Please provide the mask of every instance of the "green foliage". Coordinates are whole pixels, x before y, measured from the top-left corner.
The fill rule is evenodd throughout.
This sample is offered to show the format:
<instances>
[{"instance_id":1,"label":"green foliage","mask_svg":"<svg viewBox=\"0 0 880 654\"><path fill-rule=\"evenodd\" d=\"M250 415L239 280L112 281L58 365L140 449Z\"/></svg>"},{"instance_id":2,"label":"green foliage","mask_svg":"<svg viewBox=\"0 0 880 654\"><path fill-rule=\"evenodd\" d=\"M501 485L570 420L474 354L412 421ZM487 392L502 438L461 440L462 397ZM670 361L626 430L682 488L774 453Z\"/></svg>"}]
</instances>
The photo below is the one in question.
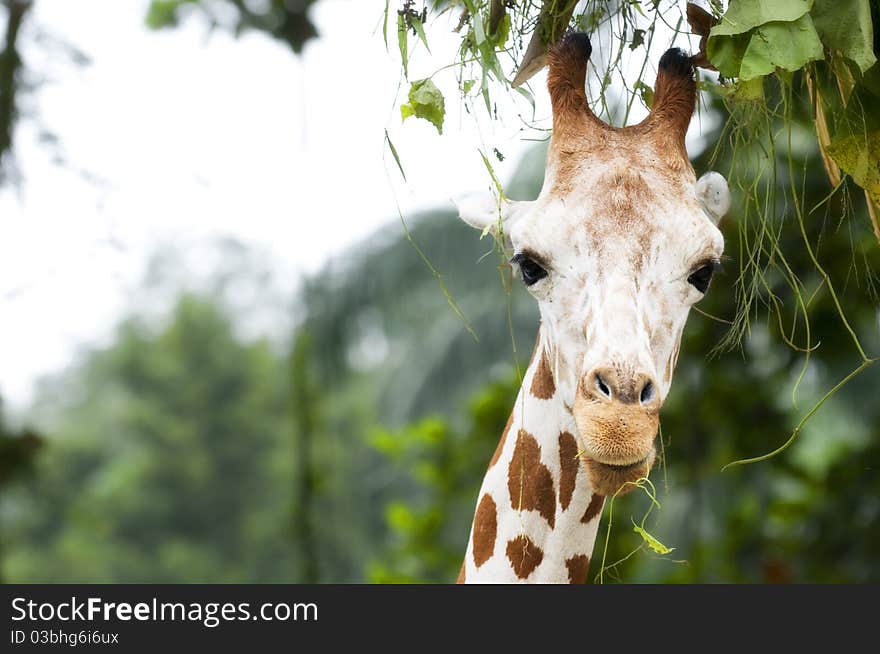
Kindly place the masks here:
<instances>
[{"instance_id":1,"label":"green foliage","mask_svg":"<svg viewBox=\"0 0 880 654\"><path fill-rule=\"evenodd\" d=\"M5 530L10 540L9 577L15 580L55 582L121 582L274 581L293 578L285 506L289 493L278 494L277 478L291 459L284 425L283 376L267 342L238 343L228 319L210 301L183 296L168 326L156 332L133 320L121 325L115 345L88 358L84 366L58 382L52 392L66 398L36 466L37 477L15 496L23 519Z\"/></svg>"},{"instance_id":2,"label":"green foliage","mask_svg":"<svg viewBox=\"0 0 880 654\"><path fill-rule=\"evenodd\" d=\"M665 555L671 553L676 548L671 548L666 546L640 526L633 524L633 531L638 534L639 534L648 547L654 552L661 555Z\"/></svg>"},{"instance_id":3,"label":"green foliage","mask_svg":"<svg viewBox=\"0 0 880 654\"><path fill-rule=\"evenodd\" d=\"M368 567L368 580L378 583L450 582L456 578L468 537L467 526L475 505L475 493L510 411L510 401L519 386L516 378L511 376L504 381L492 383L473 397L469 402L466 427L460 430L452 428L449 422L439 417L424 418L399 430L378 430L369 437L372 445L387 458L397 472L408 476L411 487L406 500L397 498L388 502L385 508L385 520L390 532L390 544Z\"/></svg>"},{"instance_id":4,"label":"green foliage","mask_svg":"<svg viewBox=\"0 0 880 654\"><path fill-rule=\"evenodd\" d=\"M198 13L213 27L225 27L236 35L252 30L264 33L288 45L294 52L299 53L307 41L317 36L317 32L309 17L309 8L318 0L298 0L294 3L287 0L267 0L258 4L247 0L151 0L145 18L146 25L151 29L176 28L185 16L191 13Z\"/></svg>"},{"instance_id":5,"label":"green foliage","mask_svg":"<svg viewBox=\"0 0 880 654\"><path fill-rule=\"evenodd\" d=\"M707 45L707 53L711 61L724 76L748 80L768 75L778 68L792 72L802 69L807 63L824 58L824 48L837 52L851 60L864 72L875 63L870 7L868 0L851 0L841 3L836 0L740 0L731 3L721 22L711 29Z\"/></svg>"},{"instance_id":6,"label":"green foliage","mask_svg":"<svg viewBox=\"0 0 880 654\"><path fill-rule=\"evenodd\" d=\"M796 20L789 22L776 21L763 24L746 34L738 34L736 39L718 41L721 34L710 36L708 52L711 61L716 64L723 74L743 80L755 79L772 73L778 68L790 71L798 70L809 62L823 58L823 48L809 16L805 14Z\"/></svg>"},{"instance_id":7,"label":"green foliage","mask_svg":"<svg viewBox=\"0 0 880 654\"><path fill-rule=\"evenodd\" d=\"M870 193L876 203L880 203L880 131L873 131L866 135L860 135L844 136L836 138L829 144L828 151L838 165L860 186Z\"/></svg>"},{"instance_id":8,"label":"green foliage","mask_svg":"<svg viewBox=\"0 0 880 654\"><path fill-rule=\"evenodd\" d=\"M178 26L179 20L179 12L184 5L193 4L199 0L152 0L149 6L145 20L148 27L152 29L158 29Z\"/></svg>"},{"instance_id":9,"label":"green foliage","mask_svg":"<svg viewBox=\"0 0 880 654\"><path fill-rule=\"evenodd\" d=\"M813 22L823 44L830 52L838 54L855 63L859 70L864 73L877 62L874 50L874 30L869 0L816 0L810 13Z\"/></svg>"},{"instance_id":10,"label":"green foliage","mask_svg":"<svg viewBox=\"0 0 880 654\"><path fill-rule=\"evenodd\" d=\"M443 95L433 82L429 79L422 79L412 83L408 95L409 102L400 106L402 121L411 116L425 119L433 124L441 135L445 113L445 104Z\"/></svg>"}]
</instances>

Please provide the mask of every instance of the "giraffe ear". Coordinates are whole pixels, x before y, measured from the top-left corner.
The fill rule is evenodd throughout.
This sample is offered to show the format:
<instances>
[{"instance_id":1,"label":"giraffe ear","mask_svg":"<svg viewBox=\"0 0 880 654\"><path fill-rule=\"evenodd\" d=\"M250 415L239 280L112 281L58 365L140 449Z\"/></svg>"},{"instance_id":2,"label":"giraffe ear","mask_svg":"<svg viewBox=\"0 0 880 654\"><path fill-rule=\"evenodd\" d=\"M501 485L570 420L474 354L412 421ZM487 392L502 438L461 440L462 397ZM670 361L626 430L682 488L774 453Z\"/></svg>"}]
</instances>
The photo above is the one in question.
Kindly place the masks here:
<instances>
[{"instance_id":1,"label":"giraffe ear","mask_svg":"<svg viewBox=\"0 0 880 654\"><path fill-rule=\"evenodd\" d=\"M459 213L460 218L469 225L486 233L491 233L497 236L499 225L506 228L514 220L524 214L533 203L529 201L516 201L504 199L500 200L491 195L465 196L454 201Z\"/></svg>"},{"instance_id":2,"label":"giraffe ear","mask_svg":"<svg viewBox=\"0 0 880 654\"><path fill-rule=\"evenodd\" d=\"M703 174L696 183L695 190L696 196L704 211L716 226L727 213L730 207L730 195L728 185L724 177L718 173L713 171Z\"/></svg>"}]
</instances>

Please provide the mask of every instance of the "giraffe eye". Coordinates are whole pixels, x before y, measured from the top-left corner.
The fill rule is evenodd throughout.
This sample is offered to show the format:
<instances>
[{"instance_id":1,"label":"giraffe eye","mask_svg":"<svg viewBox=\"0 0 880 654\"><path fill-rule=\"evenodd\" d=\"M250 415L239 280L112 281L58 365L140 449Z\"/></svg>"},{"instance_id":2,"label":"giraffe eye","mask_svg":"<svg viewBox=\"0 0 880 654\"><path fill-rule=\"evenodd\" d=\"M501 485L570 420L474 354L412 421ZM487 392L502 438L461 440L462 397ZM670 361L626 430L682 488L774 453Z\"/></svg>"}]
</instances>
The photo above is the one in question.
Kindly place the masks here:
<instances>
[{"instance_id":1,"label":"giraffe eye","mask_svg":"<svg viewBox=\"0 0 880 654\"><path fill-rule=\"evenodd\" d=\"M691 274L687 279L687 281L702 293L706 292L715 271L720 265L718 262L710 262L703 265Z\"/></svg>"},{"instance_id":2,"label":"giraffe eye","mask_svg":"<svg viewBox=\"0 0 880 654\"><path fill-rule=\"evenodd\" d=\"M517 254L511 259L511 263L518 264L522 277L523 282L526 286L530 286L547 276L547 271L539 264L526 254Z\"/></svg>"}]
</instances>

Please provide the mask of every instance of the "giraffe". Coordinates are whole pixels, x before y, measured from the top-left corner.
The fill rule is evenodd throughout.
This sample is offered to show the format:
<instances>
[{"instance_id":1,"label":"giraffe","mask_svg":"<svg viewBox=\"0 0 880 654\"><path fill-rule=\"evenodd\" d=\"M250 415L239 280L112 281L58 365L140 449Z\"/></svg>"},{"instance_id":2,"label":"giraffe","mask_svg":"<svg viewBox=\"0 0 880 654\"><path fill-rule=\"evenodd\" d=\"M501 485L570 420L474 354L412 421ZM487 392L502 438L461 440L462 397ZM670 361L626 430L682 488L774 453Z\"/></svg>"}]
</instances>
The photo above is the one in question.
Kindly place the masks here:
<instances>
[{"instance_id":1,"label":"giraffe","mask_svg":"<svg viewBox=\"0 0 880 654\"><path fill-rule=\"evenodd\" d=\"M548 87L554 119L543 187L535 201L462 200L458 205L460 217L471 226L492 232L513 255L510 260L539 306L541 321L534 352L509 419L482 482L459 582L583 583L587 580L593 547L606 496L631 490L631 483L647 475L654 462L660 409L669 390L688 311L705 294L723 251L723 238L717 225L730 206L728 184L720 174L710 171L697 180L685 150L685 136L697 98L692 59L679 49L670 49L660 58L651 113L641 123L619 129L605 124L588 108L584 82L591 46L587 34L571 32L548 52Z\"/></svg>"}]
</instances>

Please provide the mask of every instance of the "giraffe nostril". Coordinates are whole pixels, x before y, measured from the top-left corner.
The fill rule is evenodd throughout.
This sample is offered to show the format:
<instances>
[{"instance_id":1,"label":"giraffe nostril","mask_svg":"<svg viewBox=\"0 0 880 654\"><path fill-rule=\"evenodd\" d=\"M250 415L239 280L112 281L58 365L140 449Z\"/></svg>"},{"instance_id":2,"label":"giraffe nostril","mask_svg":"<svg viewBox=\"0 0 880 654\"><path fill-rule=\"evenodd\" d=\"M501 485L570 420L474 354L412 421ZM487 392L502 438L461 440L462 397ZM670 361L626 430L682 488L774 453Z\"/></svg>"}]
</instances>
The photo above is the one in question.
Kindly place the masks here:
<instances>
[{"instance_id":1,"label":"giraffe nostril","mask_svg":"<svg viewBox=\"0 0 880 654\"><path fill-rule=\"evenodd\" d=\"M655 392L653 383L649 380L644 386L640 394L640 402L643 404L650 402L654 397Z\"/></svg>"},{"instance_id":2,"label":"giraffe nostril","mask_svg":"<svg viewBox=\"0 0 880 654\"><path fill-rule=\"evenodd\" d=\"M595 383L596 387L603 395L609 399L613 396L609 387L602 378L600 374L597 373L595 376Z\"/></svg>"}]
</instances>

